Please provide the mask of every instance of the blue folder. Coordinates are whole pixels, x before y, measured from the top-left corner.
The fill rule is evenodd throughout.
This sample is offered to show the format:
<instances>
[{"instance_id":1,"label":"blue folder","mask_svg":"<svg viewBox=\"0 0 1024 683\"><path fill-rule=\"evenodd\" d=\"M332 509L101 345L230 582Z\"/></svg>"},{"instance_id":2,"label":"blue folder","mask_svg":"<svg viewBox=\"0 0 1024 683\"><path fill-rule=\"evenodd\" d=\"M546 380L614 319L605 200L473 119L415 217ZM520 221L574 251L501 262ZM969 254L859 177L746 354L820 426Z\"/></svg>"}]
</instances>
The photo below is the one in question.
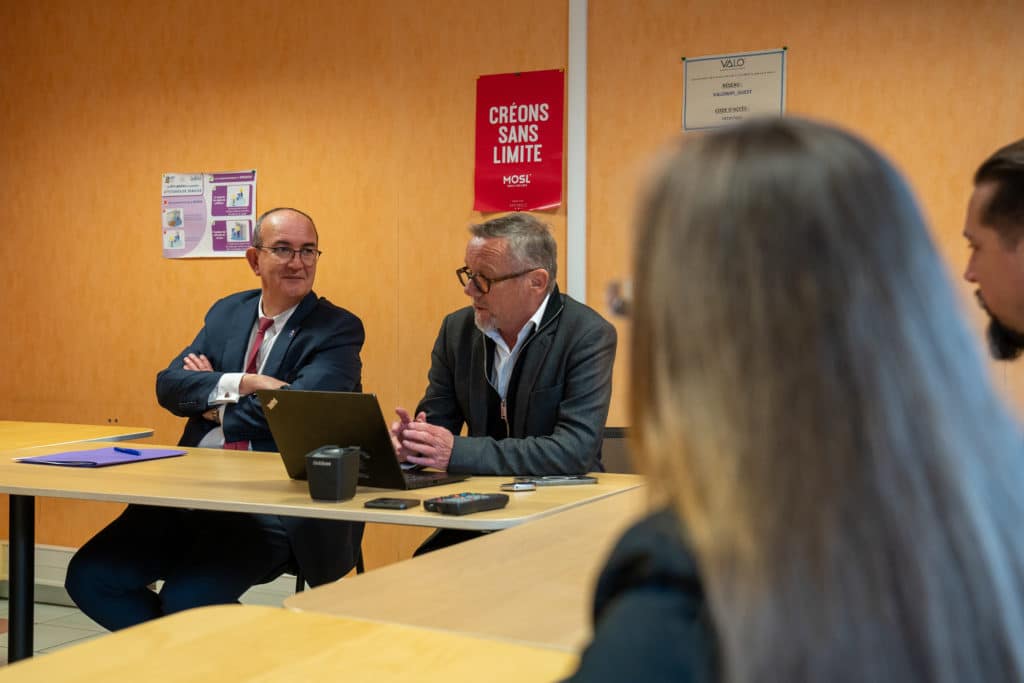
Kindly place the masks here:
<instances>
[{"instance_id":1,"label":"blue folder","mask_svg":"<svg viewBox=\"0 0 1024 683\"><path fill-rule=\"evenodd\" d=\"M186 451L174 449L146 448L127 448L115 451L115 447L104 447L98 449L70 451L40 456L17 458L18 462L33 464L81 467L102 467L185 455Z\"/></svg>"}]
</instances>

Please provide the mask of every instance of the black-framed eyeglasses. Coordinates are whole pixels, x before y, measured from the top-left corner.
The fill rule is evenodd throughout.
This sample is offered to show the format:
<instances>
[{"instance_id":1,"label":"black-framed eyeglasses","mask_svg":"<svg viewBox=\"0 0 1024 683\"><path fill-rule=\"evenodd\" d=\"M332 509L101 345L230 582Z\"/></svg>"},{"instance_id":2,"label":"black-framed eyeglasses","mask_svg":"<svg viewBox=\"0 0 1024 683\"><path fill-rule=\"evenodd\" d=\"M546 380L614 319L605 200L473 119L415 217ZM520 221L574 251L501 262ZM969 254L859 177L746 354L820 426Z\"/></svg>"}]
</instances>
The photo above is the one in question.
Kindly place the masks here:
<instances>
[{"instance_id":1,"label":"black-framed eyeglasses","mask_svg":"<svg viewBox=\"0 0 1024 683\"><path fill-rule=\"evenodd\" d=\"M519 277L538 269L535 267L507 275L490 278L478 273L476 273L467 266L464 266L456 270L456 275L464 288L472 281L476 288L483 294L487 294L490 290L493 284Z\"/></svg>"},{"instance_id":2,"label":"black-framed eyeglasses","mask_svg":"<svg viewBox=\"0 0 1024 683\"><path fill-rule=\"evenodd\" d=\"M309 266L315 264L322 253L322 251L312 247L304 247L296 249L286 246L265 247L261 245L253 245L258 249L266 251L272 254L278 260L283 263L289 263L297 253L303 265Z\"/></svg>"}]
</instances>

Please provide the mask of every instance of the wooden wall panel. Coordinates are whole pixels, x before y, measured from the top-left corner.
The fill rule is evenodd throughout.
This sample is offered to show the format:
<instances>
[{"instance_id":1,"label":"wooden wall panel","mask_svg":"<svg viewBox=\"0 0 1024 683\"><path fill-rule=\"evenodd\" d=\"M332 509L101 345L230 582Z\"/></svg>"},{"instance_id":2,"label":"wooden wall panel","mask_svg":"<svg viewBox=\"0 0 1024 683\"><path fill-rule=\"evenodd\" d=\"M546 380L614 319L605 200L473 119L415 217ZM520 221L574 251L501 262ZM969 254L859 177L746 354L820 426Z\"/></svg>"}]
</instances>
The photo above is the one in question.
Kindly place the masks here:
<instances>
[{"instance_id":1,"label":"wooden wall panel","mask_svg":"<svg viewBox=\"0 0 1024 683\"><path fill-rule=\"evenodd\" d=\"M1024 45L1013 33L1024 19L1024 4L1016 1L988 0L966 3L957 0L789 0L772 4L750 0L589 0L589 73L588 220L590 231L588 298L599 301L606 278L625 276L632 270L631 238L635 193L650 165L651 154L681 136L681 58L788 46L787 112L836 122L860 134L888 155L907 176L933 228L935 238L964 294L964 304L981 335L982 319L960 278L967 256L961 232L972 175L978 164L998 147L1024 135L1024 72L1012 66L1024 61ZM616 371L612 422L624 423L629 343L623 334ZM1024 409L1024 363L994 366L997 377L1018 410Z\"/></svg>"}]
</instances>

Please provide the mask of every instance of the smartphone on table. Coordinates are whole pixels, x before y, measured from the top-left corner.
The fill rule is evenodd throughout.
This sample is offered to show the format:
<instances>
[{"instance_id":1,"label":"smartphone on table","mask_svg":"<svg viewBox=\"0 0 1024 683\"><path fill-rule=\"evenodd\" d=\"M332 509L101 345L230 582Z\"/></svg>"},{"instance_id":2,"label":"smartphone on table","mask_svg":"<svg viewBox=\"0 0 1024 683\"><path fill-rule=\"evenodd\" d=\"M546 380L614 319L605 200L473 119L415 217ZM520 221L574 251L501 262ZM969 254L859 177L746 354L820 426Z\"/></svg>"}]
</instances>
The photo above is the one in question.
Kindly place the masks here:
<instances>
[{"instance_id":1,"label":"smartphone on table","mask_svg":"<svg viewBox=\"0 0 1024 683\"><path fill-rule=\"evenodd\" d=\"M420 499L387 497L382 497L369 500L364 503L364 507L369 508L373 508L402 510L420 506Z\"/></svg>"},{"instance_id":2,"label":"smartphone on table","mask_svg":"<svg viewBox=\"0 0 1024 683\"><path fill-rule=\"evenodd\" d=\"M593 484L597 484L597 478L589 475L546 475L544 476L523 476L515 478L516 482L526 482L533 483L536 487L545 486L574 485Z\"/></svg>"}]
</instances>

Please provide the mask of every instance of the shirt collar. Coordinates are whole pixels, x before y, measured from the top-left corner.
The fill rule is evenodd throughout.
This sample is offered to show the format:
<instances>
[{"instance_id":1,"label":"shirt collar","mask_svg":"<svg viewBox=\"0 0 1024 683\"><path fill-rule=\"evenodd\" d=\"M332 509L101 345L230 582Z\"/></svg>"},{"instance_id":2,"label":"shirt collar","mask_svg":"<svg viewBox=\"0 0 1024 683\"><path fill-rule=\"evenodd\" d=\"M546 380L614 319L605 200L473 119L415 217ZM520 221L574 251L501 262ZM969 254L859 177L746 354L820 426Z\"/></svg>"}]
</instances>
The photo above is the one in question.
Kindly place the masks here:
<instances>
[{"instance_id":1,"label":"shirt collar","mask_svg":"<svg viewBox=\"0 0 1024 683\"><path fill-rule=\"evenodd\" d=\"M539 327L543 318L550 296L550 292L545 297L535 312L522 327L517 336L515 347L512 351L521 347L525 340L534 330ZM484 334L492 340L500 347L507 348L507 345L498 330L490 330Z\"/></svg>"},{"instance_id":2,"label":"shirt collar","mask_svg":"<svg viewBox=\"0 0 1024 683\"><path fill-rule=\"evenodd\" d=\"M279 334L300 304L298 304L272 317L274 321L272 328L274 335ZM263 297L261 293L258 305L258 317L267 317L264 312L263 303Z\"/></svg>"}]
</instances>

